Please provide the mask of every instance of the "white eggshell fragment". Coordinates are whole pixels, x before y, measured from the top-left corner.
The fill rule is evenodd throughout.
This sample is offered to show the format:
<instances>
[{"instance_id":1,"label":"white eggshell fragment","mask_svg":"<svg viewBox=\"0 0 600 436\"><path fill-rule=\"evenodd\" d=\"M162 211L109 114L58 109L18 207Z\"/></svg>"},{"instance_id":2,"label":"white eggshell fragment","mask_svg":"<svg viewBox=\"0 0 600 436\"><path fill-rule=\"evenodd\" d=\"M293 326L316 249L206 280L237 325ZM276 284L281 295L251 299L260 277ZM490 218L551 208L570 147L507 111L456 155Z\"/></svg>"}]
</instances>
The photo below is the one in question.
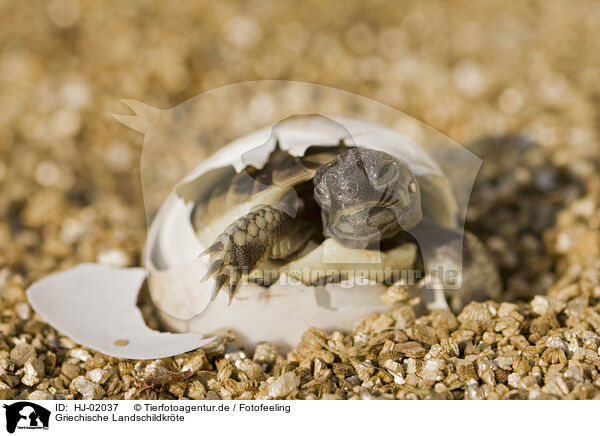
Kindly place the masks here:
<instances>
[{"instance_id":1,"label":"white eggshell fragment","mask_svg":"<svg viewBox=\"0 0 600 436\"><path fill-rule=\"evenodd\" d=\"M142 268L134 268L122 269L90 263L84 263L65 271L50 275L31 285L27 291L27 297L34 310L55 328L65 335L84 346L118 358L139 359L153 359L171 356L192 350L212 342L215 338L205 338L201 334L163 333L151 329L146 325L136 304L139 292L148 272Z\"/></svg>"}]
</instances>

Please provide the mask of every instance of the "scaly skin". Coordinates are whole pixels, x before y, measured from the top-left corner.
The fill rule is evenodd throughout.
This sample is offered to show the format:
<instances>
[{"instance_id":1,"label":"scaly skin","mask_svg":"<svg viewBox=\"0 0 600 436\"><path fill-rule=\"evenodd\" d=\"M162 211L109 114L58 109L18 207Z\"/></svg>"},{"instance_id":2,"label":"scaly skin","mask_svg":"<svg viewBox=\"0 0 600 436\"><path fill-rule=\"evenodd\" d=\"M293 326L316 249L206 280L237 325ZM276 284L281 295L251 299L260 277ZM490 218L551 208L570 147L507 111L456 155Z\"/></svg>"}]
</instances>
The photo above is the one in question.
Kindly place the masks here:
<instances>
[{"instance_id":1,"label":"scaly skin","mask_svg":"<svg viewBox=\"0 0 600 436\"><path fill-rule=\"evenodd\" d=\"M415 237L422 251L427 275L432 271L455 271L464 279L463 286L452 294L453 306L468 298L496 296L501 292L500 278L484 245L474 236L468 233L463 244L462 232L437 226L422 220L420 191L415 177L407 163L380 151L356 147L340 153L336 158L318 168L314 178L314 200L320 208L323 236L334 238L346 247L366 249L372 244L394 236L403 231L408 231ZM297 214L290 214L290 197L286 194L285 198L274 204L263 206L234 221L202 255L210 254L209 269L204 279L216 278L211 298L215 298L222 287L228 284L230 304L241 278L266 259L285 259L305 246L315 230L302 214L302 203ZM298 195L308 201L308 196Z\"/></svg>"},{"instance_id":2,"label":"scaly skin","mask_svg":"<svg viewBox=\"0 0 600 436\"><path fill-rule=\"evenodd\" d=\"M215 299L222 287L228 285L230 304L241 278L247 275L257 264L266 259L285 259L304 246L312 234L306 222L286 212L287 208L283 201L272 205L265 205L250 212L233 222L201 256L209 254L209 268L203 280L215 276L215 282L210 300Z\"/></svg>"}]
</instances>

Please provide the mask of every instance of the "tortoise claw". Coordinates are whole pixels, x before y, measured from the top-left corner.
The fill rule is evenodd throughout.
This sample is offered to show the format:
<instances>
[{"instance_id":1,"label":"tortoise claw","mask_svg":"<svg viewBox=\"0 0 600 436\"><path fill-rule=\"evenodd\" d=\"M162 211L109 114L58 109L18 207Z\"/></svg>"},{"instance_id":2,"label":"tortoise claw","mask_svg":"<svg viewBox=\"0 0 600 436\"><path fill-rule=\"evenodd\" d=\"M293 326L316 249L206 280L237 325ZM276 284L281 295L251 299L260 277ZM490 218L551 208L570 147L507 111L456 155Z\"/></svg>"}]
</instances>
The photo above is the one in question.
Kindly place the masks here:
<instances>
[{"instance_id":1,"label":"tortoise claw","mask_svg":"<svg viewBox=\"0 0 600 436\"><path fill-rule=\"evenodd\" d=\"M214 301L222 288L228 285L229 301L230 305L240 282L241 277L247 274L252 263L248 261L247 251L244 246L238 244L231 233L237 231L241 230L234 226L220 235L217 241L202 253L202 255L209 255L209 265L204 277L200 280L205 281L211 278L215 280L211 295L211 301Z\"/></svg>"},{"instance_id":2,"label":"tortoise claw","mask_svg":"<svg viewBox=\"0 0 600 436\"><path fill-rule=\"evenodd\" d=\"M242 276L242 274L236 271L230 276L229 285L229 298L228 305L231 305L233 298L235 295L239 281L239 280Z\"/></svg>"},{"instance_id":3,"label":"tortoise claw","mask_svg":"<svg viewBox=\"0 0 600 436\"><path fill-rule=\"evenodd\" d=\"M221 251L224 249L224 245L222 241L218 240L210 246L199 255L199 257L201 257Z\"/></svg>"},{"instance_id":4,"label":"tortoise claw","mask_svg":"<svg viewBox=\"0 0 600 436\"><path fill-rule=\"evenodd\" d=\"M222 287L226 284L229 279L229 277L225 274L220 274L215 281L212 291L211 296L211 301L214 301Z\"/></svg>"},{"instance_id":5,"label":"tortoise claw","mask_svg":"<svg viewBox=\"0 0 600 436\"><path fill-rule=\"evenodd\" d=\"M220 271L221 267L223 266L223 262L222 259L218 259L213 262L210 265L206 273L201 280L202 281L206 281L216 273Z\"/></svg>"},{"instance_id":6,"label":"tortoise claw","mask_svg":"<svg viewBox=\"0 0 600 436\"><path fill-rule=\"evenodd\" d=\"M220 291L224 286L228 285L229 298L228 305L231 305L232 300L235 295L236 291L241 279L244 274L236 270L230 266L220 272L220 273L215 280L211 295L211 301L214 301L218 295Z\"/></svg>"}]
</instances>

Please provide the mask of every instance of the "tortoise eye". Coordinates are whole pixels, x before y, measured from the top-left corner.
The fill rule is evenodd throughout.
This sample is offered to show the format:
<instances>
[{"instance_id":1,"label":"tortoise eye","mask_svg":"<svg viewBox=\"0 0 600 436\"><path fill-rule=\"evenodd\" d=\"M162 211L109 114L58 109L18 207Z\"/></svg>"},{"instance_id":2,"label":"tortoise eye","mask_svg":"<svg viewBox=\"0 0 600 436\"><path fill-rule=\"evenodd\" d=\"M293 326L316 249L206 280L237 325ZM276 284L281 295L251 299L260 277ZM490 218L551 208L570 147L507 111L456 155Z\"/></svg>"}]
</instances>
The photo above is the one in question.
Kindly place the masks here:
<instances>
[{"instance_id":1,"label":"tortoise eye","mask_svg":"<svg viewBox=\"0 0 600 436\"><path fill-rule=\"evenodd\" d=\"M319 184L314 187L315 196L320 200L327 201L328 197L328 193L324 187L320 184Z\"/></svg>"},{"instance_id":2,"label":"tortoise eye","mask_svg":"<svg viewBox=\"0 0 600 436\"><path fill-rule=\"evenodd\" d=\"M392 162L385 163L379 170L375 182L378 186L384 185L396 179L398 175L398 169L396 165Z\"/></svg>"}]
</instances>

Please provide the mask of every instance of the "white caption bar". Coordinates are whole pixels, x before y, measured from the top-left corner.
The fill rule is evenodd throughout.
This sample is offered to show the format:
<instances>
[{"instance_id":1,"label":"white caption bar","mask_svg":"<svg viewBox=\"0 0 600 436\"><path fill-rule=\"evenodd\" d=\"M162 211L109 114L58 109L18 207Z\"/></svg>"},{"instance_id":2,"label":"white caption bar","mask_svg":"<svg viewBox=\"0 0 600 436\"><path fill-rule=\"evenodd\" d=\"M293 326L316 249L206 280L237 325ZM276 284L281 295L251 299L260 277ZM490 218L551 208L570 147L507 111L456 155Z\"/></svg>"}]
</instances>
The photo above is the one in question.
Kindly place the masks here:
<instances>
[{"instance_id":1,"label":"white caption bar","mask_svg":"<svg viewBox=\"0 0 600 436\"><path fill-rule=\"evenodd\" d=\"M121 435L141 433L145 435L164 435L166 431L190 431L200 435L210 431L218 431L224 434L244 434L253 429L252 434L330 434L334 435L353 434L376 434L382 430L394 434L466 434L505 435L509 432L516 434L541 434L544 430L551 434L570 433L594 422L587 417L595 416L596 402L507 402L392 401L149 401L3 401L4 412L1 425L10 433L23 435L37 429L45 429L44 434L76 435L115 432ZM577 420L560 418L577 416L583 419Z\"/></svg>"}]
</instances>

